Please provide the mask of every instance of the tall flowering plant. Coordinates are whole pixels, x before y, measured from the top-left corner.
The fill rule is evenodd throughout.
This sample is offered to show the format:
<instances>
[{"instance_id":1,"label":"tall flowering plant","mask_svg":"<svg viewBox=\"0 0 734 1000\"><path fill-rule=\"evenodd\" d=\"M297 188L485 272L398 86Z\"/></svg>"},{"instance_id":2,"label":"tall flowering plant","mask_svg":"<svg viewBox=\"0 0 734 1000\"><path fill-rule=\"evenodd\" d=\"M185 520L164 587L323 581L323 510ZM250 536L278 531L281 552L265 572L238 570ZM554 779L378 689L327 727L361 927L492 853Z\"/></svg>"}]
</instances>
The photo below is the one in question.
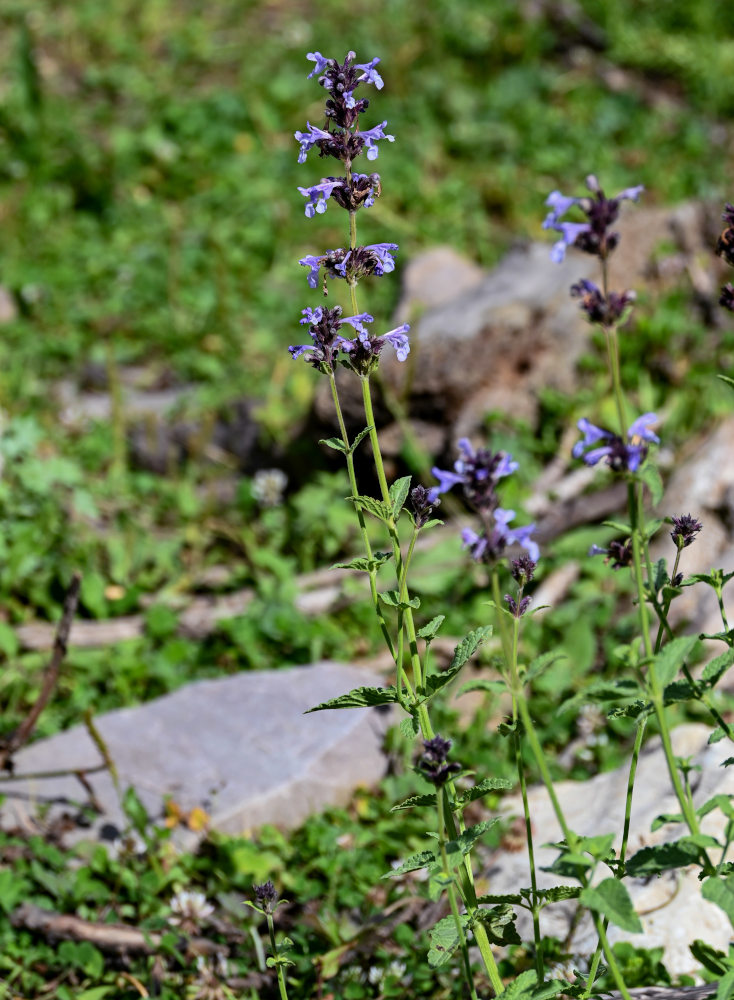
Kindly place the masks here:
<instances>
[{"instance_id":1,"label":"tall flowering plant","mask_svg":"<svg viewBox=\"0 0 734 1000\"><path fill-rule=\"evenodd\" d=\"M534 965L507 987L508 997L544 1000L560 993L590 997L603 958L622 996L630 996L606 931L611 921L631 932L642 929L623 879L630 873L663 871L675 856L700 864L705 896L721 903L722 877L729 877L723 855L718 865L698 822L704 810L727 807L721 802L694 807L685 764L674 757L666 713L669 702L696 698L706 706L722 736L733 736L710 695L714 685L734 659L734 636L729 631L721 597L723 571L705 579L719 595L727 651L694 680L687 661L697 637L675 638L668 617L671 603L688 583L679 571L680 556L702 528L693 514L670 518L676 560L670 574L662 559L653 567L648 544L663 522L645 522L644 488L658 501L662 488L650 454L659 440L654 412L630 418L620 376L618 331L635 301L633 292L609 290L608 264L620 241L614 227L622 201L637 201L643 188L633 186L608 199L595 177L587 178L588 195L569 197L553 191L544 227L560 234L551 255L560 264L571 246L600 259L601 284L585 280L570 288L590 322L601 326L606 342L618 426L609 429L582 417L573 456L590 466L603 465L628 483L629 524L619 525L623 538L590 552L606 554L614 569L630 568L636 584L640 637L624 654L638 696L631 706L629 678L622 690L606 684L603 697L626 699L625 713L638 718L620 852L612 851L613 836L582 837L570 829L552 781L544 749L534 726L529 700L534 680L560 655L553 649L524 664L519 650L524 618L532 612L529 593L541 556L533 525L502 503L503 482L519 468L511 455L460 440L454 469L433 468L434 483L412 485L411 476L388 483L374 419L370 381L386 348L404 363L410 350L408 324L384 331L357 301L361 282L392 273L399 247L391 242L362 245L358 238L357 216L383 195L380 174L355 169L360 156L375 162L384 144L396 141L385 121L365 127L370 104L364 93L384 87L376 58L359 64L353 51L341 62L313 51L310 75L326 92L323 123L296 132L300 163L337 160L329 174L298 190L305 200L305 216L312 221L333 206L347 212L346 246L307 254L301 261L309 288L325 295L341 284L347 305L305 305L300 316L308 338L289 348L292 359L310 364L329 383L340 434L321 443L343 454L364 553L342 566L366 573L374 612L396 672L392 686L358 688L310 709L316 711L379 705L396 705L407 715L400 728L406 738L419 740L414 771L427 789L395 807L430 809L434 815L431 846L397 865L385 878L424 869L437 895L444 894L449 914L432 928L428 964L436 969L457 957L468 997L479 1000L478 988L505 993L493 947L518 942L514 906L523 906L532 915ZM451 755L452 741L434 730L431 704L495 628L502 648L501 676L511 697L512 712L500 729L511 741L523 806L531 885L507 896L477 894L471 851L497 820L466 824L465 807L488 793L511 785L493 774L477 781ZM410 568L418 536L435 525L442 494L457 487L476 517L475 527L463 529L462 544L472 559L487 570L493 620L479 626L457 645L448 670L436 671L428 654L445 616L419 623L420 599L410 591ZM669 775L689 832L672 856L667 844L627 859L634 778L646 722L652 715L661 734ZM541 909L557 900L574 898L590 912L599 939L588 975L570 982L549 977L540 924ZM525 766L528 750L545 784L562 833L558 859L551 870L577 881L553 890L538 889ZM339 364L360 381L365 428L351 438L344 419L335 374ZM353 456L362 442L369 443L379 486L378 497L360 491ZM271 938L281 997L286 997L286 960L280 956L270 919ZM269 916L273 886L256 887L258 907ZM384 533L385 549L374 549L367 520L376 521ZM392 566L393 589L380 590L377 571ZM734 235L734 210L728 205L730 232ZM601 865L611 874L600 881L596 875ZM734 244L722 235L723 254ZM470 948L473 941L481 961L480 969ZM659 620L656 635L651 628L651 613ZM564 219L576 210L584 219ZM501 593L509 572L508 593ZM728 305L728 285L721 300Z\"/></svg>"}]
</instances>

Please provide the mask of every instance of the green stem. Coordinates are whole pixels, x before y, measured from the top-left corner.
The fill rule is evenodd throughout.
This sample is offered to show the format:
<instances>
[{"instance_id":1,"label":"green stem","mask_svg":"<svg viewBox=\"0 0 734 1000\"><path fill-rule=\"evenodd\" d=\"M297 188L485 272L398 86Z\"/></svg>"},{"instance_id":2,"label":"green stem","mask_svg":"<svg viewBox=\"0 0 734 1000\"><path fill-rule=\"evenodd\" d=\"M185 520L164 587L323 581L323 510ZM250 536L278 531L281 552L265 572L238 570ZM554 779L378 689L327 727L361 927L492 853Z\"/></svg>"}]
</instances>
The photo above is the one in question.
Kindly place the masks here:
<instances>
[{"instance_id":1,"label":"green stem","mask_svg":"<svg viewBox=\"0 0 734 1000\"><path fill-rule=\"evenodd\" d=\"M354 460L340 402L334 374L330 371L329 376L332 395L345 453L350 488L353 496L359 496L359 491L354 466ZM374 608L379 621L381 630L391 656L399 667L394 646L392 640L377 592L376 576L377 572L374 568L369 570L370 591ZM360 532L367 559L372 561L373 557L371 545L363 511L355 504Z\"/></svg>"},{"instance_id":2,"label":"green stem","mask_svg":"<svg viewBox=\"0 0 734 1000\"><path fill-rule=\"evenodd\" d=\"M275 937L274 924L272 915L268 913L267 916L268 927L273 957L276 960L279 989L281 1000L288 1000L285 978L284 966L277 962L279 955Z\"/></svg>"},{"instance_id":3,"label":"green stem","mask_svg":"<svg viewBox=\"0 0 734 1000\"><path fill-rule=\"evenodd\" d=\"M525 733L534 756L557 819L563 833L566 844L571 852L578 851L578 838L568 825L556 793L544 753L532 721L523 690L517 690L517 702ZM608 940L602 918L597 914L592 914L605 957L616 984L624 1000L631 1000L615 957ZM583 888L588 885L588 877L581 871L578 876Z\"/></svg>"},{"instance_id":4,"label":"green stem","mask_svg":"<svg viewBox=\"0 0 734 1000\"><path fill-rule=\"evenodd\" d=\"M515 691L520 685L518 670L518 662L519 618L514 618L509 666L512 694L512 707L514 728L513 739L516 767L520 786L525 824L531 884L531 897L536 969L539 984L544 981L544 951L539 922L540 908L537 885L537 880L531 819L526 780L521 748L521 741L518 731L518 711ZM493 573L493 583L497 584L497 592L499 592L496 569ZM518 603L522 597L522 588L517 596Z\"/></svg>"},{"instance_id":5,"label":"green stem","mask_svg":"<svg viewBox=\"0 0 734 1000\"><path fill-rule=\"evenodd\" d=\"M451 911L454 918L460 948L462 955L465 975L472 1000L478 1000L476 990L474 985L467 942L456 899L456 888L449 867L446 846L446 839L444 815L444 798L442 789L437 788L436 797L438 816L438 826L439 844L443 870L443 876L446 881L446 885Z\"/></svg>"}]
</instances>

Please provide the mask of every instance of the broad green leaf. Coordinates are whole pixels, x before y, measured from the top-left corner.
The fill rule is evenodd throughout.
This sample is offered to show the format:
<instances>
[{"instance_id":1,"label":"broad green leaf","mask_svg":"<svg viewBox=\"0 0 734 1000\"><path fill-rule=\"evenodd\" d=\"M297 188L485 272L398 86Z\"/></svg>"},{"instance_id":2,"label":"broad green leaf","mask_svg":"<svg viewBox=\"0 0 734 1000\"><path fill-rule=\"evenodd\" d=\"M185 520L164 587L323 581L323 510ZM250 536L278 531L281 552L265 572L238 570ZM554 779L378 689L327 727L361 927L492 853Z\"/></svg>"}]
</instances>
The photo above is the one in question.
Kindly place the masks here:
<instances>
[{"instance_id":1,"label":"broad green leaf","mask_svg":"<svg viewBox=\"0 0 734 1000\"><path fill-rule=\"evenodd\" d=\"M408 809L417 806L436 806L436 795L433 793L427 793L425 794L417 794L406 799L392 807L390 811L395 812Z\"/></svg>"},{"instance_id":2,"label":"broad green leaf","mask_svg":"<svg viewBox=\"0 0 734 1000\"><path fill-rule=\"evenodd\" d=\"M410 490L411 476L406 476L397 480L390 486L389 493L393 518L397 520Z\"/></svg>"},{"instance_id":3,"label":"broad green leaf","mask_svg":"<svg viewBox=\"0 0 734 1000\"><path fill-rule=\"evenodd\" d=\"M714 796L708 800L696 810L697 815L702 817L717 808L721 810L727 818L734 818L734 803L730 795L721 793Z\"/></svg>"},{"instance_id":4,"label":"broad green leaf","mask_svg":"<svg viewBox=\"0 0 734 1000\"><path fill-rule=\"evenodd\" d=\"M368 572L375 570L388 561L393 557L393 553L387 552L376 551L371 559L364 557L356 557L349 562L333 564L330 569L355 569Z\"/></svg>"},{"instance_id":5,"label":"broad green leaf","mask_svg":"<svg viewBox=\"0 0 734 1000\"><path fill-rule=\"evenodd\" d=\"M420 730L419 720L414 716L409 716L401 720L399 727L401 734L405 739L414 739L418 734Z\"/></svg>"},{"instance_id":6,"label":"broad green leaf","mask_svg":"<svg viewBox=\"0 0 734 1000\"><path fill-rule=\"evenodd\" d=\"M701 680L707 687L712 688L716 685L726 671L734 662L734 649L731 648L726 651L715 658L706 665L701 675Z\"/></svg>"},{"instance_id":7,"label":"broad green leaf","mask_svg":"<svg viewBox=\"0 0 734 1000\"><path fill-rule=\"evenodd\" d=\"M362 687L354 689L349 692L308 709L304 714L309 714L313 712L330 709L342 709L360 707L370 707L398 702L398 692L394 686L387 687Z\"/></svg>"},{"instance_id":8,"label":"broad green leaf","mask_svg":"<svg viewBox=\"0 0 734 1000\"><path fill-rule=\"evenodd\" d=\"M457 798L458 803L465 804L477 800L492 791L500 789L512 789L512 782L507 779L497 778L486 778L474 786L462 792Z\"/></svg>"},{"instance_id":9,"label":"broad green leaf","mask_svg":"<svg viewBox=\"0 0 734 1000\"><path fill-rule=\"evenodd\" d=\"M679 680L667 685L664 690L664 704L667 705L687 701L695 697L695 691L689 682L685 680Z\"/></svg>"},{"instance_id":10,"label":"broad green leaf","mask_svg":"<svg viewBox=\"0 0 734 1000\"><path fill-rule=\"evenodd\" d=\"M722 740L726 735L725 731L721 726L717 726L711 733L707 741L710 746Z\"/></svg>"},{"instance_id":11,"label":"broad green leaf","mask_svg":"<svg viewBox=\"0 0 734 1000\"><path fill-rule=\"evenodd\" d=\"M681 823L684 821L684 817L682 813L668 813L664 814L661 814L655 817L651 824L651 832L654 832L662 826L672 823Z\"/></svg>"},{"instance_id":12,"label":"broad green leaf","mask_svg":"<svg viewBox=\"0 0 734 1000\"><path fill-rule=\"evenodd\" d=\"M507 903L502 903L488 908L483 908L475 912L474 920L482 923L492 944L500 945L515 944L521 943L515 924L516 915L512 906Z\"/></svg>"},{"instance_id":13,"label":"broad green leaf","mask_svg":"<svg viewBox=\"0 0 734 1000\"><path fill-rule=\"evenodd\" d=\"M319 440L319 444L340 452L346 454L347 450L342 439L333 436L332 438Z\"/></svg>"},{"instance_id":14,"label":"broad green leaf","mask_svg":"<svg viewBox=\"0 0 734 1000\"><path fill-rule=\"evenodd\" d=\"M428 954L428 963L431 968L438 968L449 960L459 943L459 935L453 915L449 915L438 922L432 929L430 933L430 948ZM467 917L464 913L461 917L461 923L465 928L467 921Z\"/></svg>"},{"instance_id":15,"label":"broad green leaf","mask_svg":"<svg viewBox=\"0 0 734 1000\"><path fill-rule=\"evenodd\" d=\"M606 520L602 522L603 526L611 528L627 537L631 535L632 531L631 525L617 520Z\"/></svg>"},{"instance_id":16,"label":"broad green leaf","mask_svg":"<svg viewBox=\"0 0 734 1000\"><path fill-rule=\"evenodd\" d=\"M451 662L449 666L449 670L463 666L474 653L481 644L492 634L492 626L483 626L468 634L456 648Z\"/></svg>"},{"instance_id":17,"label":"broad green leaf","mask_svg":"<svg viewBox=\"0 0 734 1000\"><path fill-rule=\"evenodd\" d=\"M620 880L611 877L604 880L597 885L583 889L579 897L580 902L588 908L600 913L622 929L632 933L641 933L643 929L626 887Z\"/></svg>"},{"instance_id":18,"label":"broad green leaf","mask_svg":"<svg viewBox=\"0 0 734 1000\"><path fill-rule=\"evenodd\" d=\"M557 978L538 985L536 970L526 970L516 977L495 1000L548 1000L562 993L566 988L566 984Z\"/></svg>"},{"instance_id":19,"label":"broad green leaf","mask_svg":"<svg viewBox=\"0 0 734 1000\"><path fill-rule=\"evenodd\" d=\"M463 856L469 853L476 842L482 836L498 822L497 818L491 820L478 823L468 828L459 835L456 839L449 841L446 845L449 863L453 865L458 864Z\"/></svg>"},{"instance_id":20,"label":"broad green leaf","mask_svg":"<svg viewBox=\"0 0 734 1000\"><path fill-rule=\"evenodd\" d=\"M731 923L734 927L734 876L730 875L725 878L714 876L707 877L702 885L701 893L704 899L712 902L725 912Z\"/></svg>"},{"instance_id":21,"label":"broad green leaf","mask_svg":"<svg viewBox=\"0 0 734 1000\"><path fill-rule=\"evenodd\" d=\"M581 891L581 886L564 886L560 885L537 891L537 896L541 899L548 903L566 900L578 897Z\"/></svg>"},{"instance_id":22,"label":"broad green leaf","mask_svg":"<svg viewBox=\"0 0 734 1000\"><path fill-rule=\"evenodd\" d=\"M445 619L445 615L438 615L420 629L418 630L417 635L429 642L434 638Z\"/></svg>"},{"instance_id":23,"label":"broad green leaf","mask_svg":"<svg viewBox=\"0 0 734 1000\"><path fill-rule=\"evenodd\" d=\"M407 601L401 601L398 590L390 590L378 594L378 596L383 603L389 606L404 609L409 607L417 610L420 606L420 598L414 597Z\"/></svg>"},{"instance_id":24,"label":"broad green leaf","mask_svg":"<svg viewBox=\"0 0 734 1000\"><path fill-rule=\"evenodd\" d=\"M698 635L677 638L670 641L655 657L650 669L654 670L659 686L664 688L672 681L694 646L698 641Z\"/></svg>"},{"instance_id":25,"label":"broad green leaf","mask_svg":"<svg viewBox=\"0 0 734 1000\"><path fill-rule=\"evenodd\" d=\"M351 500L356 506L366 511L387 524L390 517L390 509L382 502L373 497L363 496L353 496L346 498Z\"/></svg>"},{"instance_id":26,"label":"broad green leaf","mask_svg":"<svg viewBox=\"0 0 734 1000\"><path fill-rule=\"evenodd\" d=\"M642 877L659 874L663 871L684 867L694 863L698 860L700 852L693 844L676 841L643 848L630 858L626 863L626 873L634 877Z\"/></svg>"},{"instance_id":27,"label":"broad green leaf","mask_svg":"<svg viewBox=\"0 0 734 1000\"><path fill-rule=\"evenodd\" d=\"M397 867L384 874L381 878L385 879L429 867L436 862L436 856L434 852L430 851L423 851L409 857Z\"/></svg>"}]
</instances>

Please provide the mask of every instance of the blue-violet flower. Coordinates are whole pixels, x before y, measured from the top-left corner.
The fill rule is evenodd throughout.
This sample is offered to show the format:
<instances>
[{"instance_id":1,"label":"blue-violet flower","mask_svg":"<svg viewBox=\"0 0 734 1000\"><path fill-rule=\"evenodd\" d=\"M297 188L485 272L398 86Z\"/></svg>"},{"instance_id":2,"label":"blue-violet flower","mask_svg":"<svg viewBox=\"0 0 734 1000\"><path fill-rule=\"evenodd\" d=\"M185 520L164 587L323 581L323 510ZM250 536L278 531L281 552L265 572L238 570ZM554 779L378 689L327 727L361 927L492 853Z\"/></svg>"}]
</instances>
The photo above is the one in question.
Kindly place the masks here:
<instances>
[{"instance_id":1,"label":"blue-violet flower","mask_svg":"<svg viewBox=\"0 0 734 1000\"><path fill-rule=\"evenodd\" d=\"M551 259L558 263L563 261L567 247L575 246L583 251L606 259L618 243L619 235L615 232L609 232L609 228L618 218L620 201L625 200L637 200L644 189L642 185L625 189L612 198L606 198L595 175L588 175L585 184L594 197L571 197L563 195L558 191L553 191L545 201L550 210L543 223L543 228L556 230L562 236L551 249ZM587 217L586 223L566 222L560 220L576 204Z\"/></svg>"},{"instance_id":2,"label":"blue-violet flower","mask_svg":"<svg viewBox=\"0 0 734 1000\"><path fill-rule=\"evenodd\" d=\"M655 413L646 413L635 420L628 430L626 444L618 434L592 424L585 417L579 420L577 426L584 436L574 447L572 453L575 458L581 457L586 464L593 466L604 458L614 471L636 471L645 459L648 450L646 442L659 443L659 438L648 427L658 421ZM600 442L606 442L597 447Z\"/></svg>"}]
</instances>

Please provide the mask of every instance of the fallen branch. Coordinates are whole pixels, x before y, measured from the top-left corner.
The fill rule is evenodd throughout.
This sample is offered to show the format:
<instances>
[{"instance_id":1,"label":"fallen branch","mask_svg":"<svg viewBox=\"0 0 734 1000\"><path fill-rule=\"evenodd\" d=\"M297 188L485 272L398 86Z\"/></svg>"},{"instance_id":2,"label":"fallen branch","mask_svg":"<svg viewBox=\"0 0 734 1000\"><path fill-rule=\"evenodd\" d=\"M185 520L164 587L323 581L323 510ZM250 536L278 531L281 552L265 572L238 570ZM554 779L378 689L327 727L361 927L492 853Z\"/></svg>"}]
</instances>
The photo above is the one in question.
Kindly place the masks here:
<instances>
[{"instance_id":1,"label":"fallen branch","mask_svg":"<svg viewBox=\"0 0 734 1000\"><path fill-rule=\"evenodd\" d=\"M68 940L80 942L87 941L102 951L116 954L133 952L151 955L158 953L163 934L123 924L111 924L88 921L75 916L46 910L32 903L24 903L12 913L10 918L13 926L41 934L50 941ZM213 955L227 951L226 946L202 937L188 938L182 935L182 940L188 953L194 955Z\"/></svg>"},{"instance_id":2,"label":"fallen branch","mask_svg":"<svg viewBox=\"0 0 734 1000\"><path fill-rule=\"evenodd\" d=\"M77 572L73 576L65 599L61 618L55 630L52 655L45 672L40 693L29 713L14 732L0 744L0 770L12 770L12 756L27 742L33 731L42 712L49 700L57 683L61 666L66 655L73 620L79 597L82 576Z\"/></svg>"}]
</instances>

